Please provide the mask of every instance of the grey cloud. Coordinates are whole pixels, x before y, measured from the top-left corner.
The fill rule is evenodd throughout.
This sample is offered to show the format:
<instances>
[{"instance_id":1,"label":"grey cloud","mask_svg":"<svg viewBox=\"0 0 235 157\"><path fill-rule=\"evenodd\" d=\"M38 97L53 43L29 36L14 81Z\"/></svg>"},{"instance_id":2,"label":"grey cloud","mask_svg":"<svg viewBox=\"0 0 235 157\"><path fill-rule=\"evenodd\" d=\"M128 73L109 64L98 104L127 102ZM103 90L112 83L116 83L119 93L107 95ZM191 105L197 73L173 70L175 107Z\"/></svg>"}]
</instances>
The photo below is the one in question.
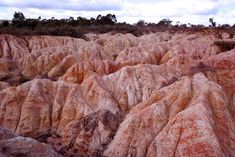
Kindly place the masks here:
<instances>
[{"instance_id":1,"label":"grey cloud","mask_svg":"<svg viewBox=\"0 0 235 157\"><path fill-rule=\"evenodd\" d=\"M112 3L100 3L100 1L96 2L98 3L93 3L85 1L77 2L72 2L64 0L61 1L57 0L53 0L51 1L36 1L38 2L33 1L21 2L17 4L16 3L12 3L0 1L0 7L7 7L24 8L28 8L47 9L54 9L52 10L58 9L63 10L80 11L97 11L116 10L120 10L121 8L122 7L118 4Z\"/></svg>"}]
</instances>

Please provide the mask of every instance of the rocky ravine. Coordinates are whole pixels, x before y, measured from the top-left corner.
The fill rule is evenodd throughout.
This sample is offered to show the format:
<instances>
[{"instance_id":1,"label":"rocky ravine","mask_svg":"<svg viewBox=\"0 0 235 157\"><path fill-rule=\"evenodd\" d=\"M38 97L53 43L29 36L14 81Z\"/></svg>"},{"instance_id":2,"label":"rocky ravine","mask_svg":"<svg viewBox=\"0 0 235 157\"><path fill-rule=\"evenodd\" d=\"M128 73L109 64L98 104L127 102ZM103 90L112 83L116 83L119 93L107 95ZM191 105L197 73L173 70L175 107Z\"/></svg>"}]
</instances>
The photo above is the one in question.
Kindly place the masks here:
<instances>
[{"instance_id":1,"label":"rocky ravine","mask_svg":"<svg viewBox=\"0 0 235 157\"><path fill-rule=\"evenodd\" d=\"M126 156L133 157L198 156L235 157L235 38L224 32L220 38L213 35L156 33L136 37L130 34L117 34L87 35L87 40L64 37L41 36L25 37L19 37L8 35L0 35L0 150L0 156L7 157L25 156L29 157L36 156L64 156L68 157L89 156L122 157Z\"/></svg>"}]
</instances>

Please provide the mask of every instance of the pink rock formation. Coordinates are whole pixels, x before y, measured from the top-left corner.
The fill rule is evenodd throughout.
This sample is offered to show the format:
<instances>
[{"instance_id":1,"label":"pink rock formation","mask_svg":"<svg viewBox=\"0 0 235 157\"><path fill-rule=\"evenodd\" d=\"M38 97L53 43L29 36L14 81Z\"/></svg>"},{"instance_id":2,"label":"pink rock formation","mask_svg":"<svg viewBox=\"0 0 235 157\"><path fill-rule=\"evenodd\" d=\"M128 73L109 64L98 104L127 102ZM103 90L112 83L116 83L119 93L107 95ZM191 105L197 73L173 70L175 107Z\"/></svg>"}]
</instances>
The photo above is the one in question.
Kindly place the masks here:
<instances>
[{"instance_id":1,"label":"pink rock formation","mask_svg":"<svg viewBox=\"0 0 235 157\"><path fill-rule=\"evenodd\" d=\"M3 128L0 128L0 156L3 157L16 156L33 157L31 156L38 157L44 156L51 157L58 157L62 156L60 155L54 150L53 150L51 146L43 143L41 143L34 139L27 137L23 137L15 135L15 134L8 130Z\"/></svg>"},{"instance_id":2,"label":"pink rock formation","mask_svg":"<svg viewBox=\"0 0 235 157\"><path fill-rule=\"evenodd\" d=\"M9 84L4 82L0 81L0 90L7 88L10 86Z\"/></svg>"},{"instance_id":3,"label":"pink rock formation","mask_svg":"<svg viewBox=\"0 0 235 157\"><path fill-rule=\"evenodd\" d=\"M16 135L0 129L0 155L4 156L25 153L24 155L33 156L48 153L46 156L102 156L112 157L135 156L141 157L148 156L235 156L235 42L227 33L222 34L221 40L212 35L155 33L136 37L130 34L119 34L87 35L88 41L66 37L38 36L30 37L18 37L0 34L0 127L8 129L15 133ZM33 148L32 152L24 151L29 146Z\"/></svg>"}]
</instances>

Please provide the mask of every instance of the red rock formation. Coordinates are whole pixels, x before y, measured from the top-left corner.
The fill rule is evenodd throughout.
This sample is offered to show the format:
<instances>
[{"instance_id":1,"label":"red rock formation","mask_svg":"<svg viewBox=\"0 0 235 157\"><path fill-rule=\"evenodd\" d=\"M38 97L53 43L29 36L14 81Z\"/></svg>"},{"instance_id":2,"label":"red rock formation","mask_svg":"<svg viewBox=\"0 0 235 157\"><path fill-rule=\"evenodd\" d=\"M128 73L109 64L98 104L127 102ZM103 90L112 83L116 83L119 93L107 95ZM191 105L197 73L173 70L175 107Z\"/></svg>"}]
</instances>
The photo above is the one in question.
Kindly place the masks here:
<instances>
[{"instance_id":1,"label":"red rock formation","mask_svg":"<svg viewBox=\"0 0 235 157\"><path fill-rule=\"evenodd\" d=\"M37 36L31 37L17 37L6 35L0 35L0 126L10 130L17 135L0 130L0 155L4 156L19 154L25 151L26 156L35 156L48 152L48 156L59 156L58 154L65 156L112 156L116 157L131 156L235 156L235 43L226 33L222 35L223 40L217 38L212 35L205 35L197 34L193 35L181 34L155 33L136 37L130 34L119 34L87 35L88 41L66 37ZM29 146L33 148L32 153L23 150Z\"/></svg>"}]
</instances>

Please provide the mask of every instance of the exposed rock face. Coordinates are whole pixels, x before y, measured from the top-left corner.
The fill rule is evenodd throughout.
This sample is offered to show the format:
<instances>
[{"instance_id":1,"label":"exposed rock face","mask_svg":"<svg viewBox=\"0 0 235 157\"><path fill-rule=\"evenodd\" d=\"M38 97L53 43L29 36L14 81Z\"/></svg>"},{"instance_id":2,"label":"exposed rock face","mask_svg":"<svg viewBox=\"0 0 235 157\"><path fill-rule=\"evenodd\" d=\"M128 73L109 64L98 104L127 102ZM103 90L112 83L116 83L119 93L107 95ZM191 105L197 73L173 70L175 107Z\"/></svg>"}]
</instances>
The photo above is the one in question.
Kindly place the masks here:
<instances>
[{"instance_id":1,"label":"exposed rock face","mask_svg":"<svg viewBox=\"0 0 235 157\"><path fill-rule=\"evenodd\" d=\"M3 157L13 157L17 156L30 157L34 156L35 157L47 156L48 157L57 157L61 156L54 150L53 150L51 146L43 143L41 143L34 139L27 137L16 136L16 135L9 130L2 128L0 128L0 156Z\"/></svg>"},{"instance_id":2,"label":"exposed rock face","mask_svg":"<svg viewBox=\"0 0 235 157\"><path fill-rule=\"evenodd\" d=\"M15 156L19 155L28 156L102 156L112 157L135 156L139 157L150 156L235 156L235 40L231 39L229 34L223 33L220 40L212 35L192 34L193 35L180 34L155 33L136 37L130 34L117 34L87 35L88 41L66 37L39 36L29 37L18 37L7 35L0 35L0 128L0 156ZM31 152L26 148L32 147Z\"/></svg>"}]
</instances>

